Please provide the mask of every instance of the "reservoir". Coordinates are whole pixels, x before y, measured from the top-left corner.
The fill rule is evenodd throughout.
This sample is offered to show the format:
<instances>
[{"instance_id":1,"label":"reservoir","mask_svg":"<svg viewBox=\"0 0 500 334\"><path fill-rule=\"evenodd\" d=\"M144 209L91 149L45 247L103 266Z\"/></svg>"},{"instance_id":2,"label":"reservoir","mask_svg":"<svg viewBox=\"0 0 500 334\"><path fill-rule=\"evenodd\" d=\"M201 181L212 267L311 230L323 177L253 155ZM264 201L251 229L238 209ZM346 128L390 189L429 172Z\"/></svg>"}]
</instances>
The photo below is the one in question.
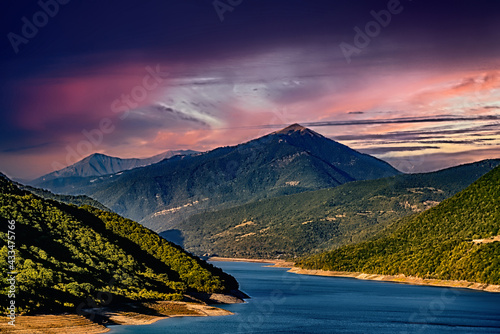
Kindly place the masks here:
<instances>
[{"instance_id":1,"label":"reservoir","mask_svg":"<svg viewBox=\"0 0 500 334\"><path fill-rule=\"evenodd\" d=\"M401 334L412 333L500 333L500 293L490 293L465 289L461 289L421 286L342 278L301 275L290 273L284 268L268 268L266 264L238 262L211 262L236 277L240 285L240 289L252 297L244 304L225 305L221 306L236 315L219 317L186 317L166 319L150 325L138 326L112 326L109 333L174 334L208 333L212 334L263 333L389 333Z\"/></svg>"}]
</instances>

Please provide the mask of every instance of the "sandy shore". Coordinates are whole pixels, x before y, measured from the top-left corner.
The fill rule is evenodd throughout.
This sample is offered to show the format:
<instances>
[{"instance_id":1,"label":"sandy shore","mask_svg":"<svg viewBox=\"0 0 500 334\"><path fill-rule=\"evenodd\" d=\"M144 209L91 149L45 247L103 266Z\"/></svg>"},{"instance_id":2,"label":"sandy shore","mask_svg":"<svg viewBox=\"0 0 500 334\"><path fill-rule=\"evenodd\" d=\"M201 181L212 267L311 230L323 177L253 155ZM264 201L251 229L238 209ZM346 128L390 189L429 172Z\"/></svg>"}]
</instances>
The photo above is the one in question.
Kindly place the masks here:
<instances>
[{"instance_id":1,"label":"sandy shore","mask_svg":"<svg viewBox=\"0 0 500 334\"><path fill-rule=\"evenodd\" d=\"M105 319L107 326L120 325L147 325L166 318L185 316L222 316L234 314L226 310L203 304L186 302L172 302L160 301L150 303L128 304L116 309L107 308L93 309L94 313ZM38 315L20 316L16 317L15 326L8 325L8 317L2 317L3 321L0 324L0 332L5 333L34 334L95 334L108 332L110 329L103 325L95 323L84 317L74 314L62 314L58 315Z\"/></svg>"},{"instance_id":2,"label":"sandy shore","mask_svg":"<svg viewBox=\"0 0 500 334\"><path fill-rule=\"evenodd\" d=\"M6 322L10 321L4 315L0 324L0 333L39 334L52 334L75 333L95 334L107 332L109 329L101 325L95 323L81 316L73 314L66 314L64 315L45 315L23 316L17 316L15 322L15 326L10 325Z\"/></svg>"},{"instance_id":3,"label":"sandy shore","mask_svg":"<svg viewBox=\"0 0 500 334\"><path fill-rule=\"evenodd\" d=\"M235 258L215 257L211 257L207 260L211 261L232 262L243 262L260 263L264 263L271 264L276 267L291 268L294 266L294 262L287 262L286 260L274 259L261 259L239 258Z\"/></svg>"},{"instance_id":4,"label":"sandy shore","mask_svg":"<svg viewBox=\"0 0 500 334\"><path fill-rule=\"evenodd\" d=\"M403 275L403 274L394 276L388 275L367 274L354 272L325 271L321 270L309 270L296 267L292 267L289 272L298 274L311 275L337 277L345 277L366 280L373 280L398 283L417 285L435 286L446 287L464 288L490 292L500 292L500 285L495 285L464 281L445 280L433 279L425 279Z\"/></svg>"}]
</instances>

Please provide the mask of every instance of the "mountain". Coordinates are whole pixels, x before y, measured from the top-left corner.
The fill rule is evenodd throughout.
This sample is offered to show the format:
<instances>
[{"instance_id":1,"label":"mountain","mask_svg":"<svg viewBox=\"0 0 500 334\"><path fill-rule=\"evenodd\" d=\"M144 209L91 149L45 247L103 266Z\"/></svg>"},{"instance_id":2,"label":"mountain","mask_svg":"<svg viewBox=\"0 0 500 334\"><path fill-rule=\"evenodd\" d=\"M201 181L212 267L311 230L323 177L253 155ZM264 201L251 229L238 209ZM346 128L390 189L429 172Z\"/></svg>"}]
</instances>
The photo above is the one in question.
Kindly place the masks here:
<instances>
[{"instance_id":1,"label":"mountain","mask_svg":"<svg viewBox=\"0 0 500 334\"><path fill-rule=\"evenodd\" d=\"M213 292L228 293L238 288L238 284L234 278L209 264L187 253L179 247L168 242L139 224L111 212L106 212L89 206L77 207L50 200L46 200L19 188L2 174L0 178L0 221L3 227L0 232L2 243L0 261L1 275L5 278L10 277L12 271L16 271L16 313L74 312L80 304L95 300L96 305L134 301L157 300L182 300L184 296L193 294L197 296ZM1 309L5 312L8 304L8 286L4 283L0 299ZM15 261L8 257L12 249L15 249Z\"/></svg>"},{"instance_id":2,"label":"mountain","mask_svg":"<svg viewBox=\"0 0 500 334\"><path fill-rule=\"evenodd\" d=\"M205 212L194 215L179 224L173 229L159 233L166 239L181 245L191 252L198 255L215 255L229 257L272 258L282 257L287 258L301 256L367 240L385 229L396 220L425 210L454 195L500 164L500 159L477 162L446 169L437 172L418 174L404 174L382 179L351 182L337 187L272 198L213 212Z\"/></svg>"},{"instance_id":3,"label":"mountain","mask_svg":"<svg viewBox=\"0 0 500 334\"><path fill-rule=\"evenodd\" d=\"M295 123L284 129L236 146L218 148L214 150L189 156L176 156L152 165L106 176L85 178L57 178L42 185L55 192L73 194L85 194L97 200L118 213L135 220L156 231L163 231L195 213L210 209L228 207L261 199L311 190L333 187L356 180L375 179L399 174L399 172L387 163L368 155L360 153Z\"/></svg>"},{"instance_id":4,"label":"mountain","mask_svg":"<svg viewBox=\"0 0 500 334\"><path fill-rule=\"evenodd\" d=\"M26 190L36 195L45 199L52 200L67 204L72 204L78 206L82 206L86 205L94 207L103 211L112 211L103 205L99 202L85 195L79 195L75 196L71 195L58 195L46 190L20 184L16 182L13 182L16 186L23 190Z\"/></svg>"},{"instance_id":5,"label":"mountain","mask_svg":"<svg viewBox=\"0 0 500 334\"><path fill-rule=\"evenodd\" d=\"M463 280L500 285L500 168L499 166L479 179L463 191L409 220L400 222L392 233L374 240L344 247L328 252L301 259L297 263L301 268L384 274L391 275L401 274L414 276L420 278L429 278L451 280Z\"/></svg>"},{"instance_id":6,"label":"mountain","mask_svg":"<svg viewBox=\"0 0 500 334\"><path fill-rule=\"evenodd\" d=\"M149 158L140 159L134 158L128 159L124 159L113 157L98 153L93 154L81 160L74 164L57 171L45 175L30 182L31 185L38 186L42 186L48 181L60 178L100 176L117 173L122 171L153 164L165 159L167 159L177 155L189 155L199 153L191 150L170 150Z\"/></svg>"}]
</instances>

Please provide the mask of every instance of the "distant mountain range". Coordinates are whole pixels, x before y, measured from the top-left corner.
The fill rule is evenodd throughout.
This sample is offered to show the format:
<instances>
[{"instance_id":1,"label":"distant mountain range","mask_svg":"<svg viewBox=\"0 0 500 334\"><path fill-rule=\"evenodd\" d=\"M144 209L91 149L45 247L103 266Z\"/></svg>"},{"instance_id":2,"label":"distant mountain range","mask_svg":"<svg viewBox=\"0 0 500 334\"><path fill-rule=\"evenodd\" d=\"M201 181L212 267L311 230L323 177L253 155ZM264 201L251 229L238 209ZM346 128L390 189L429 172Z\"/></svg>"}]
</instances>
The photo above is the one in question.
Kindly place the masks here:
<instances>
[{"instance_id":1,"label":"distant mountain range","mask_svg":"<svg viewBox=\"0 0 500 334\"><path fill-rule=\"evenodd\" d=\"M376 179L400 174L401 173L385 162L369 155L360 153L297 124L290 126L257 139L233 147L222 147L208 152L185 156L176 156L151 165L110 175L86 177L82 175L76 176L62 176L36 183L37 186L59 193L88 195L120 214L138 221L156 231L163 231L172 227L194 213L237 205L261 199L313 190L338 186L351 181Z\"/></svg>"},{"instance_id":2,"label":"distant mountain range","mask_svg":"<svg viewBox=\"0 0 500 334\"><path fill-rule=\"evenodd\" d=\"M485 175L461 192L443 202L437 206L409 219L396 223L393 228L380 235L374 240L347 246L328 252L300 259L297 265L303 268L391 275L402 274L413 277L452 280L463 280L500 285L500 166Z\"/></svg>"},{"instance_id":3,"label":"distant mountain range","mask_svg":"<svg viewBox=\"0 0 500 334\"><path fill-rule=\"evenodd\" d=\"M29 183L34 186L43 186L44 183L58 178L79 177L100 176L117 173L122 171L145 166L150 165L177 155L189 155L197 153L197 151L187 150L170 150L148 158L140 159L136 158L124 159L110 156L98 153L89 156L74 164L62 169L45 175L30 182Z\"/></svg>"},{"instance_id":4,"label":"distant mountain range","mask_svg":"<svg viewBox=\"0 0 500 334\"><path fill-rule=\"evenodd\" d=\"M137 223L110 212L103 211L89 206L77 207L58 202L58 195L51 195L51 200L44 199L18 187L0 172L0 222L4 228L0 232L0 238L6 243L0 250L2 254L0 260L2 277L10 277L9 272L16 272L16 313L35 313L76 312L83 304L86 308L95 303L94 307L125 302L159 300L183 300L185 295L194 295L198 298L214 292L225 293L235 292L239 285L232 276L193 256ZM0 309L5 313L9 304L5 287L0 296ZM7 258L7 251L15 248L15 262Z\"/></svg>"},{"instance_id":5,"label":"distant mountain range","mask_svg":"<svg viewBox=\"0 0 500 334\"><path fill-rule=\"evenodd\" d=\"M222 210L200 213L192 216L180 223L173 229L159 233L164 237L183 246L189 251L198 255L215 255L229 257L274 258L278 257L289 258L305 255L367 240L383 230L400 218L413 215L436 205L464 189L483 175L500 165L500 159L467 164L430 173L416 174L404 174L382 179L352 182L337 187L266 199Z\"/></svg>"}]
</instances>

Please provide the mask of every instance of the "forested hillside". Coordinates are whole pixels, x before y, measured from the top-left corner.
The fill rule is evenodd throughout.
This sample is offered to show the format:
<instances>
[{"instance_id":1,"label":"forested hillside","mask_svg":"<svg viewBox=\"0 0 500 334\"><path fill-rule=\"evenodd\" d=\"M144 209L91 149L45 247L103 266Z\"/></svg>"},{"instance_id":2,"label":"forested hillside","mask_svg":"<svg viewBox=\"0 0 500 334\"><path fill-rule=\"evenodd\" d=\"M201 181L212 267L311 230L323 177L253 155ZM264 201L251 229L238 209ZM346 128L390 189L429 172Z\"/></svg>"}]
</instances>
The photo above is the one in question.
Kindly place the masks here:
<instances>
[{"instance_id":1,"label":"forested hillside","mask_svg":"<svg viewBox=\"0 0 500 334\"><path fill-rule=\"evenodd\" d=\"M91 297L100 303L99 296L106 292L113 294L112 302L131 300L178 300L192 292L227 292L238 288L238 284L233 277L189 254L137 223L114 214L87 206L80 208L51 200L46 200L19 188L4 176L0 174L0 236L2 243L0 250L0 267L4 278L12 271L16 271L16 309L21 313L66 311L75 312L77 306ZM7 286L3 284L0 304L5 308L7 304ZM15 262L8 258L8 250L15 250ZM14 226L10 238L8 243L7 233L10 226Z\"/></svg>"},{"instance_id":2,"label":"forested hillside","mask_svg":"<svg viewBox=\"0 0 500 334\"><path fill-rule=\"evenodd\" d=\"M323 250L327 250L347 244L365 241L386 228L399 218L412 215L425 210L454 195L500 164L500 160L486 160L479 162L455 167L431 173L398 175L394 177L375 180L352 182L333 188L273 198L214 212L207 212L193 216L177 226L176 230L172 230L161 234L170 240L182 243L186 249L196 254L216 254L222 256L267 258L300 256Z\"/></svg>"},{"instance_id":3,"label":"forested hillside","mask_svg":"<svg viewBox=\"0 0 500 334\"><path fill-rule=\"evenodd\" d=\"M497 167L461 192L437 206L420 214L401 226L391 234L376 240L343 247L339 249L299 260L296 265L306 269L315 269L384 274L402 274L426 278L462 280L500 285L500 167Z\"/></svg>"}]
</instances>

